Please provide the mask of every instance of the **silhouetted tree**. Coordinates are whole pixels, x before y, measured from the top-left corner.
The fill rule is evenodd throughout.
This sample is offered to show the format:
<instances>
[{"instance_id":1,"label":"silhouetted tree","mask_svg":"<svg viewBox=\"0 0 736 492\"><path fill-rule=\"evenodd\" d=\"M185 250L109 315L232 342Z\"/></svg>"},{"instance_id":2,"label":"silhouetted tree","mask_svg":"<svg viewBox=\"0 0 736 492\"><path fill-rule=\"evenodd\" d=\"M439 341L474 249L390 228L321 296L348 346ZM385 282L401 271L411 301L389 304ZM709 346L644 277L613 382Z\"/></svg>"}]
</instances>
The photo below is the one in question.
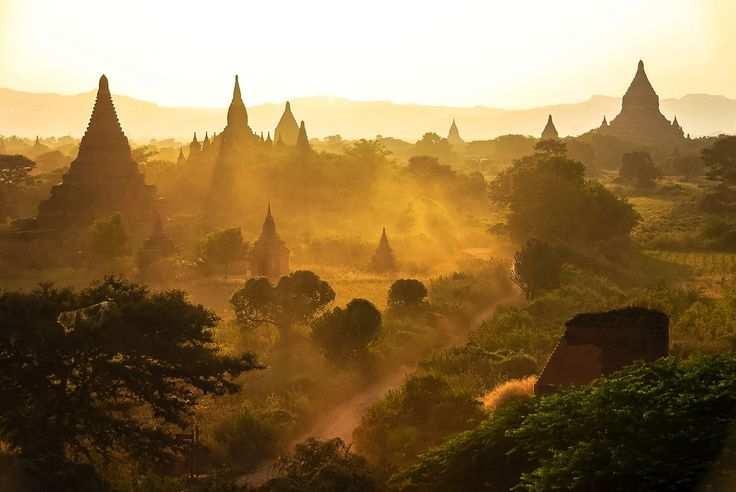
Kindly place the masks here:
<instances>
[{"instance_id":1,"label":"silhouetted tree","mask_svg":"<svg viewBox=\"0 0 736 492\"><path fill-rule=\"evenodd\" d=\"M387 302L389 307L393 308L414 307L424 304L428 293L427 289L421 281L414 279L399 279L394 282L389 289Z\"/></svg>"},{"instance_id":2,"label":"silhouetted tree","mask_svg":"<svg viewBox=\"0 0 736 492\"><path fill-rule=\"evenodd\" d=\"M707 148L702 151L702 158L708 170L708 176L712 179L720 180L728 184L732 184L736 183L736 136L726 136L718 139L711 147Z\"/></svg>"},{"instance_id":3,"label":"silhouetted tree","mask_svg":"<svg viewBox=\"0 0 736 492\"><path fill-rule=\"evenodd\" d=\"M274 286L264 277L248 279L243 288L234 293L230 301L235 313L237 321L243 328L252 329L263 324L275 326L279 332L279 343L285 345L288 341L293 325L297 323L308 324L324 310L326 306L334 300L335 293L329 284L311 271L296 271L284 277Z\"/></svg>"},{"instance_id":4,"label":"silhouetted tree","mask_svg":"<svg viewBox=\"0 0 736 492\"><path fill-rule=\"evenodd\" d=\"M200 261L205 265L209 267L216 266L221 266L227 270L230 265L236 261L244 259L247 249L247 245L243 241L242 234L240 228L231 228L209 234L201 246L201 256Z\"/></svg>"},{"instance_id":5,"label":"silhouetted tree","mask_svg":"<svg viewBox=\"0 0 736 492\"><path fill-rule=\"evenodd\" d=\"M597 182L585 180L583 164L567 158L564 152L564 145L556 141L544 141L537 144L535 154L515 161L511 167L503 171L490 183L490 196L493 203L508 208L506 228L514 239L522 241L533 237L552 242L565 242L585 244L627 236L639 219L631 205L624 200L615 196Z\"/></svg>"},{"instance_id":6,"label":"silhouetted tree","mask_svg":"<svg viewBox=\"0 0 736 492\"><path fill-rule=\"evenodd\" d=\"M12 197L13 193L17 191L22 185L30 181L30 173L36 165L34 162L21 155L0 155L0 222L2 222L8 217L14 216L16 212Z\"/></svg>"},{"instance_id":7,"label":"silhouetted tree","mask_svg":"<svg viewBox=\"0 0 736 492\"><path fill-rule=\"evenodd\" d=\"M457 157L451 145L447 139L441 137L435 133L425 133L422 138L415 144L415 148L413 154L416 156L432 156L444 162L453 162Z\"/></svg>"},{"instance_id":8,"label":"silhouetted tree","mask_svg":"<svg viewBox=\"0 0 736 492\"><path fill-rule=\"evenodd\" d=\"M114 214L110 218L98 220L90 227L90 241L89 246L92 257L96 259L108 260L117 258L127 255L130 251L128 240L129 240L123 224L121 214Z\"/></svg>"},{"instance_id":9,"label":"silhouetted tree","mask_svg":"<svg viewBox=\"0 0 736 492\"><path fill-rule=\"evenodd\" d=\"M218 320L215 314L202 307L190 304L182 291L151 293L145 287L109 277L103 282L80 291L60 290L45 284L30 292L0 292L0 439L16 451L42 484L42 490L82 490L78 481L91 473L88 465L95 460L119 459L122 453L149 467L170 461L183 445L174 438L178 429L188 429L194 407L203 394L220 395L237 391L239 387L231 379L258 366L252 353L237 358L221 355L213 339L212 331Z\"/></svg>"},{"instance_id":10,"label":"silhouetted tree","mask_svg":"<svg viewBox=\"0 0 736 492\"><path fill-rule=\"evenodd\" d=\"M619 170L619 176L621 180L632 184L637 187L642 188L651 187L655 185L655 180L660 177L661 173L654 163L648 152L631 152L622 155L622 164Z\"/></svg>"},{"instance_id":11,"label":"silhouetted tree","mask_svg":"<svg viewBox=\"0 0 736 492\"><path fill-rule=\"evenodd\" d=\"M363 299L353 299L347 305L345 309L338 307L326 313L314 322L312 328L312 337L323 350L327 358L336 362L342 362L361 359L366 355L368 346L379 334L381 323L381 314L378 310L370 301Z\"/></svg>"},{"instance_id":12,"label":"silhouetted tree","mask_svg":"<svg viewBox=\"0 0 736 492\"><path fill-rule=\"evenodd\" d=\"M697 155L685 155L681 156L677 155L672 159L672 168L674 172L688 180L703 174L704 168L704 161Z\"/></svg>"},{"instance_id":13,"label":"silhouetted tree","mask_svg":"<svg viewBox=\"0 0 736 492\"><path fill-rule=\"evenodd\" d=\"M561 255L557 250L546 243L535 239L529 239L515 255L513 264L512 277L515 282L525 293L528 299L534 299L541 290L559 287L562 262Z\"/></svg>"},{"instance_id":14,"label":"silhouetted tree","mask_svg":"<svg viewBox=\"0 0 736 492\"><path fill-rule=\"evenodd\" d=\"M310 491L333 492L378 492L385 489L378 477L377 473L364 458L351 452L350 447L338 438L322 441L311 438L297 445L292 456L281 457L275 466L278 476L257 489L262 492L295 492Z\"/></svg>"}]
</instances>

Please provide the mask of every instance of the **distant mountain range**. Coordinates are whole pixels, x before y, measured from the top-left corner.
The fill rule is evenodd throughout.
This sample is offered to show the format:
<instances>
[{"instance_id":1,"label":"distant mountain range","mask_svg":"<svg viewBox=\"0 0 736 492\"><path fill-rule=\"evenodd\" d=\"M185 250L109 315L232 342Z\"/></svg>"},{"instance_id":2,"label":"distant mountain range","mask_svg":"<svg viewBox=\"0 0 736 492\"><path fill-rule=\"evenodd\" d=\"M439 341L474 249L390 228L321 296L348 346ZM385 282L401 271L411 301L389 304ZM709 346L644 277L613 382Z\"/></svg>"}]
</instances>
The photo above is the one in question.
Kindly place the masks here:
<instances>
[{"instance_id":1,"label":"distant mountain range","mask_svg":"<svg viewBox=\"0 0 736 492\"><path fill-rule=\"evenodd\" d=\"M490 139L503 134L521 134L538 136L551 113L560 135L578 135L598 126L604 115L610 120L619 113L621 101L618 97L594 96L584 102L523 109L508 110L481 106L469 107L453 107L406 104L378 101L363 102L339 98L311 97L292 100L292 108L297 120L305 120L310 138L339 134L346 138L371 138L380 135L414 141L430 130L445 137L454 116L464 140ZM32 93L0 88L0 135L39 136L81 136L87 124L95 96L94 92L72 95ZM114 98L120 120L128 136L136 141L170 137L189 140L194 131L203 136L205 131L221 131L225 124L226 108L167 107L117 94ZM690 94L678 99L661 100L661 111L671 120L675 114L685 131L693 136L705 136L736 132L736 100L707 94ZM249 122L254 131L272 132L283 110L282 103L248 106Z\"/></svg>"}]
</instances>

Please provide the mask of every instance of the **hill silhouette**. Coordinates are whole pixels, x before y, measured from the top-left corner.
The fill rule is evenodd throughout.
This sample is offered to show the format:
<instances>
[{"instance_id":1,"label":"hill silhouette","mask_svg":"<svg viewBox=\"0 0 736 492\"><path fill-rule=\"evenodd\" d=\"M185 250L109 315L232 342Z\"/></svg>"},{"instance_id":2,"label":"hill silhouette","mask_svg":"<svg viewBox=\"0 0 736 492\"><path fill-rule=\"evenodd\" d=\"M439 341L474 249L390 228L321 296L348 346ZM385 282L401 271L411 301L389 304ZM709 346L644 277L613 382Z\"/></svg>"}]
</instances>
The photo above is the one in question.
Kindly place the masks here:
<instances>
[{"instance_id":1,"label":"hill silhouette","mask_svg":"<svg viewBox=\"0 0 736 492\"><path fill-rule=\"evenodd\" d=\"M339 134L346 138L372 138L378 134L414 141L426 132L433 131L445 136L454 117L465 140L487 139L509 133L539 136L549 113L553 115L560 136L580 134L599 125L604 115L611 119L619 113L621 98L597 95L578 103L562 104L523 109L504 109L480 106L457 107L394 103L385 101L355 101L342 98L316 97L298 98L291 101L294 114L308 123L311 138ZM0 135L41 136L81 136L94 100L94 92L72 95L26 92L0 88ZM131 138L138 140L171 137L190 140L192 132L221 131L225 108L167 107L121 95L114 95L120 120ZM676 115L686 133L697 136L736 132L736 101L722 96L703 94L690 94L677 99L662 99L661 110L669 120ZM273 131L283 112L283 101L250 106L246 100L252 128L257 132Z\"/></svg>"}]
</instances>

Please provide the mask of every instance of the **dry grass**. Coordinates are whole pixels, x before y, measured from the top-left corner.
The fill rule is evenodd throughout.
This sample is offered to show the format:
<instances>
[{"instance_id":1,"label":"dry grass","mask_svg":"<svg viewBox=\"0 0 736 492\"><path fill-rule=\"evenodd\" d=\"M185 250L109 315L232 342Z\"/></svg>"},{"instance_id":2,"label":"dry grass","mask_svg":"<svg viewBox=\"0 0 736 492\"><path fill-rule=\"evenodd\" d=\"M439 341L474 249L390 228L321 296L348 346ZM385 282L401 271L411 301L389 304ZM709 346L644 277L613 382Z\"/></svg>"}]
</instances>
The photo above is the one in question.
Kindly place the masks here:
<instances>
[{"instance_id":1,"label":"dry grass","mask_svg":"<svg viewBox=\"0 0 736 492\"><path fill-rule=\"evenodd\" d=\"M518 379L512 379L500 384L481 397L484 408L489 411L493 411L511 402L532 398L534 394L534 385L537 380L537 376L527 376L529 377Z\"/></svg>"}]
</instances>

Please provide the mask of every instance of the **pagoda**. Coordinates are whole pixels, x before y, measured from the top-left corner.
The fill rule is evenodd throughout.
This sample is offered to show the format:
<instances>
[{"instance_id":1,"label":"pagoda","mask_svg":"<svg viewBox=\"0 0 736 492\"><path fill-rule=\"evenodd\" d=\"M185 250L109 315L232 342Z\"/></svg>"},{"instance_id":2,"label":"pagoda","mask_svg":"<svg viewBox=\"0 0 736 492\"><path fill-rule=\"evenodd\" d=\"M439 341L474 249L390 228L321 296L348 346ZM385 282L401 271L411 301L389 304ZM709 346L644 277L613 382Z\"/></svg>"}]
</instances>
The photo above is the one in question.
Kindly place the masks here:
<instances>
[{"instance_id":1,"label":"pagoda","mask_svg":"<svg viewBox=\"0 0 736 492\"><path fill-rule=\"evenodd\" d=\"M311 148L307 134L305 124L306 123L302 120L299 127L296 144L296 149L301 152L307 153L311 151Z\"/></svg>"},{"instance_id":2,"label":"pagoda","mask_svg":"<svg viewBox=\"0 0 736 492\"><path fill-rule=\"evenodd\" d=\"M251 272L253 276L262 277L266 277L272 280L276 280L289 273L289 250L279 236L276 230L275 222L271 212L271 208L269 203L266 216L262 228L261 236L255 241L251 257Z\"/></svg>"},{"instance_id":3,"label":"pagoda","mask_svg":"<svg viewBox=\"0 0 736 492\"><path fill-rule=\"evenodd\" d=\"M653 88L646 74L643 61L639 61L636 73L628 89L623 97L621 112L605 127L600 127L597 133L613 136L634 143L640 144L657 145L677 143L684 139L682 129L677 122L670 123L660 111L659 104L659 97Z\"/></svg>"},{"instance_id":4,"label":"pagoda","mask_svg":"<svg viewBox=\"0 0 736 492\"><path fill-rule=\"evenodd\" d=\"M119 123L109 89L107 76L102 75L90 121L79 147L78 155L62 178L62 182L51 189L50 197L39 205L36 227L41 230L63 230L89 226L94 220L120 213L126 226L134 232L151 224L155 210L155 188L145 184L144 178L132 156L128 140Z\"/></svg>"},{"instance_id":5,"label":"pagoda","mask_svg":"<svg viewBox=\"0 0 736 492\"><path fill-rule=\"evenodd\" d=\"M216 154L210 188L205 208L205 218L207 225L217 227L232 226L240 211L236 209L239 203L236 190L237 179L245 163L253 159L259 141L248 125L248 115L242 97L238 76L236 74L232 99L227 114L227 124L223 131L213 139L213 145L209 147L216 150Z\"/></svg>"},{"instance_id":6,"label":"pagoda","mask_svg":"<svg viewBox=\"0 0 736 492\"><path fill-rule=\"evenodd\" d=\"M550 114L541 135L541 140L555 140L559 138L558 133L553 121L551 114Z\"/></svg>"},{"instance_id":7,"label":"pagoda","mask_svg":"<svg viewBox=\"0 0 736 492\"><path fill-rule=\"evenodd\" d=\"M299 127L291 110L290 104L287 100L284 111L275 129L274 136L275 141L288 146L294 146L296 145L299 132Z\"/></svg>"},{"instance_id":8,"label":"pagoda","mask_svg":"<svg viewBox=\"0 0 736 492\"><path fill-rule=\"evenodd\" d=\"M383 273L392 272L397 269L395 257L392 249L389 244L385 227L384 226L378 246L372 258L370 267L373 272Z\"/></svg>"},{"instance_id":9,"label":"pagoda","mask_svg":"<svg viewBox=\"0 0 736 492\"><path fill-rule=\"evenodd\" d=\"M447 139L450 145L455 146L462 146L465 142L461 137L457 126L454 118L453 118L451 126L449 130Z\"/></svg>"}]
</instances>

